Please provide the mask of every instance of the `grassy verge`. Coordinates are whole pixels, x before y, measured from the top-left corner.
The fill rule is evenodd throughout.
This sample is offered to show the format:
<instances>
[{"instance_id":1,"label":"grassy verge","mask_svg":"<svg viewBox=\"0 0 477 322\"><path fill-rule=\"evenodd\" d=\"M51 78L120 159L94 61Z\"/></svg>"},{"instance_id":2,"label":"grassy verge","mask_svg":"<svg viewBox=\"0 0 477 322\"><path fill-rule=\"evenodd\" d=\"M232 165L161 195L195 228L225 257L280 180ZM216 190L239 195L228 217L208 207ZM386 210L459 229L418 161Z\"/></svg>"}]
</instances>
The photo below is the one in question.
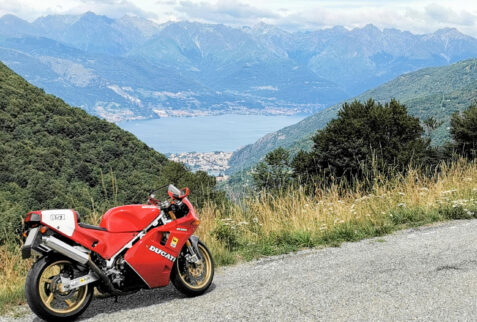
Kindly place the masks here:
<instances>
[{"instance_id":1,"label":"grassy verge","mask_svg":"<svg viewBox=\"0 0 477 322\"><path fill-rule=\"evenodd\" d=\"M416 171L410 171L404 176L396 176L393 180L377 179L371 192L358 189L344 193L336 186L324 191L319 191L314 198L306 195L302 189L289 190L278 197L264 193L242 201L242 205L227 206L207 205L201 212L201 224L198 233L212 251L217 265L228 265L243 260L249 260L260 257L286 253L308 247L325 246L337 246L346 241L354 241L384 235L400 229L448 220L477 218L477 164L461 160L450 166L443 166L440 172L431 178L427 177ZM20 250L18 246L5 246L0 246L0 314L5 313L11 306L24 302L23 286L25 277L31 262L21 260ZM90 221L98 221L98 216L92 215Z\"/></svg>"},{"instance_id":2,"label":"grassy verge","mask_svg":"<svg viewBox=\"0 0 477 322\"><path fill-rule=\"evenodd\" d=\"M393 180L377 179L371 192L358 188L344 193L336 186L317 193L315 197L310 197L301 189L290 190L277 197L264 192L231 208L225 207L209 206L202 210L199 235L210 247L218 265L224 265L265 256L285 253L307 247L326 246L337 246L346 241L354 241L384 235L400 229L448 220L477 218L477 163L462 160L449 166L443 166L440 172L430 178L417 171L410 171L404 176L397 175Z\"/></svg>"},{"instance_id":3,"label":"grassy verge","mask_svg":"<svg viewBox=\"0 0 477 322\"><path fill-rule=\"evenodd\" d=\"M32 260L22 260L21 253L21 248L17 245L2 245L0 248L0 315L5 313L13 306L25 303L24 286L26 276L32 264Z\"/></svg>"}]
</instances>

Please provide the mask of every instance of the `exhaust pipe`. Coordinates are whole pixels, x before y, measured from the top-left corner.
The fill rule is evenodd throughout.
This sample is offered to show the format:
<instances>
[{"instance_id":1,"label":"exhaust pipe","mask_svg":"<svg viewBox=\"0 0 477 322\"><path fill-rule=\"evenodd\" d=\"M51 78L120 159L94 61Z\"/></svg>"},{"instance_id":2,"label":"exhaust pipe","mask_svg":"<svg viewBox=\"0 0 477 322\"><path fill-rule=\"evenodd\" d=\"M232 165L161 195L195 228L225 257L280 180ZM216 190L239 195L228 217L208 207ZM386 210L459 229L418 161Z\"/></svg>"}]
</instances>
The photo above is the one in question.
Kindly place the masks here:
<instances>
[{"instance_id":1,"label":"exhaust pipe","mask_svg":"<svg viewBox=\"0 0 477 322\"><path fill-rule=\"evenodd\" d=\"M111 282L107 276L102 272L100 268L90 260L89 254L80 251L58 239L52 236L42 237L43 244L48 247L67 257L72 259L84 265L87 264L92 270L103 282L109 290L110 293L115 296L129 294L129 292L124 292L116 289Z\"/></svg>"},{"instance_id":2,"label":"exhaust pipe","mask_svg":"<svg viewBox=\"0 0 477 322\"><path fill-rule=\"evenodd\" d=\"M52 236L44 237L43 236L42 240L45 245L50 248L65 256L74 260L84 265L89 262L89 254L80 251L71 246L64 242Z\"/></svg>"}]
</instances>

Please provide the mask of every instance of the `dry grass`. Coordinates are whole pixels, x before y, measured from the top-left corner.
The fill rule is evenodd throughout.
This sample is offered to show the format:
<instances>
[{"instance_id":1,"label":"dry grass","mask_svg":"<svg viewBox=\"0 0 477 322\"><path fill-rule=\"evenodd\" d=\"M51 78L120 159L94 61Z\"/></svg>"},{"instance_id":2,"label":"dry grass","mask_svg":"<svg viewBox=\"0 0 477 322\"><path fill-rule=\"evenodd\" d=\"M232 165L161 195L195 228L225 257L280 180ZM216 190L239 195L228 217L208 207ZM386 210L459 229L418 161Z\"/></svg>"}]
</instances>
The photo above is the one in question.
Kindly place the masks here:
<instances>
[{"instance_id":1,"label":"dry grass","mask_svg":"<svg viewBox=\"0 0 477 322\"><path fill-rule=\"evenodd\" d=\"M411 170L404 176L399 175L391 180L377 179L370 192L356 187L354 191L343 192L338 186L318 191L315 196L309 196L300 188L287 191L278 197L265 193L260 193L250 199L244 200L241 206L235 205L230 208L210 205L201 211L200 237L212 246L214 254L227 254L226 259L218 258L219 263L235 262L233 258L253 257L322 244L332 244L384 234L397 229L441 220L477 217L477 163L461 160L450 166L443 165L440 172L431 177L422 175L419 171Z\"/></svg>"},{"instance_id":2,"label":"dry grass","mask_svg":"<svg viewBox=\"0 0 477 322\"><path fill-rule=\"evenodd\" d=\"M404 176L398 176L392 180L377 179L372 189L367 191L358 187L353 191L344 192L337 186L317 191L316 196L309 196L300 188L287 191L278 196L261 193L249 199L243 200L241 205L224 206L209 205L200 210L201 224L198 230L198 235L211 249L217 264L221 265L234 263L240 260L293 251L301 248L322 245L338 245L344 241L350 241L385 234L397 229L450 219L477 218L477 163L461 160L450 166L443 166L440 172L430 178L413 169ZM0 313L8 305L23 302L23 285L26 273L32 262L22 260L19 247L8 247L4 245L0 249ZM89 222L99 222L98 212L94 211L89 218Z\"/></svg>"},{"instance_id":3,"label":"dry grass","mask_svg":"<svg viewBox=\"0 0 477 322\"><path fill-rule=\"evenodd\" d=\"M4 245L0 247L0 314L6 313L7 309L14 305L19 305L24 303L24 286L26 275L32 264L32 260L22 260L21 253L21 248L18 246L10 246Z\"/></svg>"}]
</instances>

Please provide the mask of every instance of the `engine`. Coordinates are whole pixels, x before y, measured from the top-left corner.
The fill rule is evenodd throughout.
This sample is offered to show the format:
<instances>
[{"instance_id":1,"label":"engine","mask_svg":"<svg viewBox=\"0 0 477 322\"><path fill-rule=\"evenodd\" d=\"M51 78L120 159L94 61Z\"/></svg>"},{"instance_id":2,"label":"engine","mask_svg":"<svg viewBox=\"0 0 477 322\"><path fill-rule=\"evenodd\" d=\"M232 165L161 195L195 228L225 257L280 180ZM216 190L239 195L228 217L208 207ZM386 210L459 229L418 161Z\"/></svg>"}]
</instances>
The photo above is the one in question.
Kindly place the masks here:
<instances>
[{"instance_id":1,"label":"engine","mask_svg":"<svg viewBox=\"0 0 477 322\"><path fill-rule=\"evenodd\" d=\"M136 290L148 287L144 282L137 274L127 263L124 259L122 255L117 258L112 268L107 268L106 261L95 254L96 255L94 260L111 282L114 287L119 290L127 292L127 291ZM100 284L97 287L101 293L108 293L107 289L103 288Z\"/></svg>"}]
</instances>

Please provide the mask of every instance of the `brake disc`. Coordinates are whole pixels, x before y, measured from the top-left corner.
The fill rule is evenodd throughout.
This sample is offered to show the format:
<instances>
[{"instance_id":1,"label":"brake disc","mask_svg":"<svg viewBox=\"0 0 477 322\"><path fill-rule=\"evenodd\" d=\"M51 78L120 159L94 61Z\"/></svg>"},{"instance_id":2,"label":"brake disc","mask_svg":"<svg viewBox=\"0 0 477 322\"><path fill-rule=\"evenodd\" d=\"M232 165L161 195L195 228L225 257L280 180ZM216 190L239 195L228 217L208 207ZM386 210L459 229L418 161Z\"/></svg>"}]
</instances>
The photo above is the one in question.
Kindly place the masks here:
<instances>
[{"instance_id":1,"label":"brake disc","mask_svg":"<svg viewBox=\"0 0 477 322\"><path fill-rule=\"evenodd\" d=\"M186 271L187 275L191 281L195 281L196 285L197 284L204 278L205 274L204 266L202 262L199 263L201 264L193 264L187 263L186 266Z\"/></svg>"}]
</instances>

